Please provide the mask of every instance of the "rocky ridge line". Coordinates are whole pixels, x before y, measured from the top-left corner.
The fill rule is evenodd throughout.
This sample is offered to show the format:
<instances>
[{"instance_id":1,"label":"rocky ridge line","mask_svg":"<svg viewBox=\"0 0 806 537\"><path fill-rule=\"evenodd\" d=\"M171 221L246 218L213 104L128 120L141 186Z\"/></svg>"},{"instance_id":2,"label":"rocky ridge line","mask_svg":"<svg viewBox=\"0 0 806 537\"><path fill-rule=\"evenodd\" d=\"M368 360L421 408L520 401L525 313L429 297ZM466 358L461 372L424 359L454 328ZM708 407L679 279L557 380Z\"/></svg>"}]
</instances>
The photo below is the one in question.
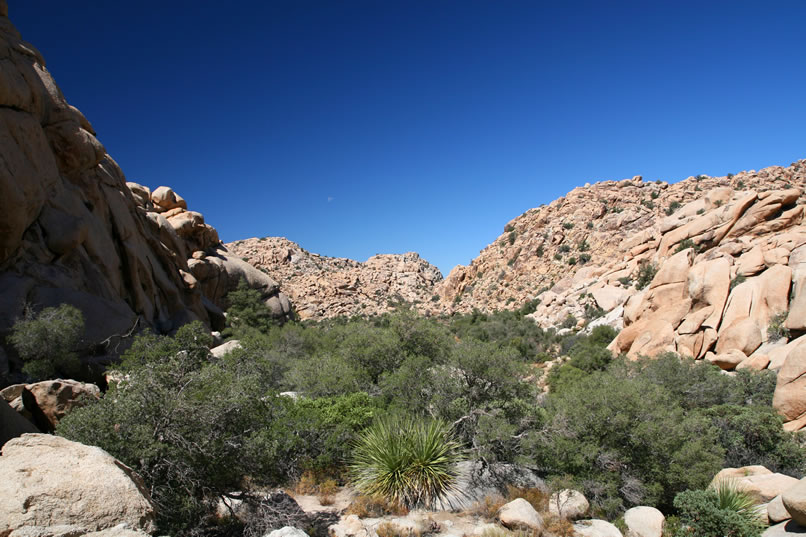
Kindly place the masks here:
<instances>
[{"instance_id":1,"label":"rocky ridge line","mask_svg":"<svg viewBox=\"0 0 806 537\"><path fill-rule=\"evenodd\" d=\"M392 310L396 302L402 300L421 308L423 304L430 303L435 294L436 287L442 279L442 275L438 269L424 260L416 253L375 255L364 262L343 258L334 258L308 252L295 243L284 238L273 237L243 239L226 245L227 249L237 256L259 268L278 281L284 292L288 293L301 319L321 319L342 316L381 314Z\"/></svg>"}]
</instances>

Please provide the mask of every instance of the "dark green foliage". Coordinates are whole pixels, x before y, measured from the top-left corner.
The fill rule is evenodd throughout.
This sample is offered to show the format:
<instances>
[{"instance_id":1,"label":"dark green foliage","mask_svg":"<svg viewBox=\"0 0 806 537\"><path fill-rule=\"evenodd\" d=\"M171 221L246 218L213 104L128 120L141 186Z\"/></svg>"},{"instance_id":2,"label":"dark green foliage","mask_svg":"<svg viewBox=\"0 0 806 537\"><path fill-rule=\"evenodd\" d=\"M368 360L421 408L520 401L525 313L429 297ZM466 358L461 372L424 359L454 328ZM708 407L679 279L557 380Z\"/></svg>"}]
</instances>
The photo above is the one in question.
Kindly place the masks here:
<instances>
[{"instance_id":1,"label":"dark green foliage","mask_svg":"<svg viewBox=\"0 0 806 537\"><path fill-rule=\"evenodd\" d=\"M695 253L700 251L699 245L695 244L692 239L687 238L680 242L674 252L677 253L690 248L694 249Z\"/></svg>"},{"instance_id":2,"label":"dark green foliage","mask_svg":"<svg viewBox=\"0 0 806 537\"><path fill-rule=\"evenodd\" d=\"M230 336L243 337L250 332L266 332L279 323L272 317L271 312L262 300L262 295L258 290L250 288L245 280L241 278L236 289L227 293L227 298L230 302L227 319L228 327L223 333L225 337Z\"/></svg>"},{"instance_id":3,"label":"dark green foliage","mask_svg":"<svg viewBox=\"0 0 806 537\"><path fill-rule=\"evenodd\" d=\"M510 245L512 245L515 243L517 236L517 232L513 230L514 231L509 232L508 239Z\"/></svg>"},{"instance_id":4,"label":"dark green foliage","mask_svg":"<svg viewBox=\"0 0 806 537\"><path fill-rule=\"evenodd\" d=\"M577 258L573 256L568 258L567 263L572 266L577 264Z\"/></svg>"},{"instance_id":5,"label":"dark green foliage","mask_svg":"<svg viewBox=\"0 0 806 537\"><path fill-rule=\"evenodd\" d=\"M562 225L563 229L568 230L572 229L574 227L574 223L568 222L564 222Z\"/></svg>"},{"instance_id":6,"label":"dark green foliage","mask_svg":"<svg viewBox=\"0 0 806 537\"><path fill-rule=\"evenodd\" d=\"M740 511L720 505L720 498L715 490L711 489L704 490L690 490L682 492L674 498L674 507L679 511L679 517L682 527L679 533L688 537L759 537L764 529L756 514L746 511Z\"/></svg>"},{"instance_id":7,"label":"dark green foliage","mask_svg":"<svg viewBox=\"0 0 806 537\"><path fill-rule=\"evenodd\" d=\"M732 279L730 283L729 290L733 290L736 286L746 281L746 277L743 275L737 275L736 277Z\"/></svg>"},{"instance_id":8,"label":"dark green foliage","mask_svg":"<svg viewBox=\"0 0 806 537\"><path fill-rule=\"evenodd\" d=\"M582 240L577 244L577 248L579 252L583 252L588 251L590 247L588 242L586 240Z\"/></svg>"},{"instance_id":9,"label":"dark green foliage","mask_svg":"<svg viewBox=\"0 0 806 537\"><path fill-rule=\"evenodd\" d=\"M529 437L525 443L526 452L531 454L536 465L549 474L569 474L577 476L586 484L584 493L607 518L615 518L624 508L634 505L652 505L668 508L677 492L691 488L703 487L722 466L722 454L716 442L716 431L706 418L687 414L662 387L637 379L625 379L611 373L598 371L582 377L552 394L547 404L548 422L542 433Z\"/></svg>"},{"instance_id":10,"label":"dark green foliage","mask_svg":"<svg viewBox=\"0 0 806 537\"><path fill-rule=\"evenodd\" d=\"M583 253L579 255L578 259L580 264L584 264L591 260L591 255L587 253Z\"/></svg>"},{"instance_id":11,"label":"dark green foliage","mask_svg":"<svg viewBox=\"0 0 806 537\"><path fill-rule=\"evenodd\" d=\"M99 402L74 411L60 422L57 433L73 440L103 448L138 472L145 480L158 507L160 531L170 533L186 531L204 520L212 510L218 496L236 489L246 473L268 479L282 474L282 463L257 437L257 424L274 422L288 403L285 398L277 398L266 392L252 375L243 371L239 364L212 364L207 361L208 335L198 322L181 328L175 338L141 335L123 360L128 379L112 387Z\"/></svg>"},{"instance_id":12,"label":"dark green foliage","mask_svg":"<svg viewBox=\"0 0 806 537\"><path fill-rule=\"evenodd\" d=\"M675 212L675 211L681 207L681 203L680 202L675 200L671 202L669 206L665 212L666 215L669 216Z\"/></svg>"},{"instance_id":13,"label":"dark green foliage","mask_svg":"<svg viewBox=\"0 0 806 537\"><path fill-rule=\"evenodd\" d=\"M563 244L559 246L559 251L563 253L567 253L570 252L570 246L567 244Z\"/></svg>"},{"instance_id":14,"label":"dark green foliage","mask_svg":"<svg viewBox=\"0 0 806 537\"><path fill-rule=\"evenodd\" d=\"M653 263L644 260L639 266L638 274L636 280L636 287L639 291L649 285L657 272L657 266Z\"/></svg>"},{"instance_id":15,"label":"dark green foliage","mask_svg":"<svg viewBox=\"0 0 806 537\"><path fill-rule=\"evenodd\" d=\"M784 326L788 315L787 311L775 315L770 319L767 331L768 337L771 340L775 340L783 338L790 338L790 330Z\"/></svg>"},{"instance_id":16,"label":"dark green foliage","mask_svg":"<svg viewBox=\"0 0 806 537\"><path fill-rule=\"evenodd\" d=\"M15 323L7 340L12 344L24 362L23 372L36 380L42 380L59 376L73 378L79 374L80 364L75 349L84 330L84 320L81 311L67 303L56 307L45 308L36 315L31 308L26 308L24 316Z\"/></svg>"},{"instance_id":17,"label":"dark green foliage","mask_svg":"<svg viewBox=\"0 0 806 537\"><path fill-rule=\"evenodd\" d=\"M589 229L593 229L593 222L589 221L586 224L586 228Z\"/></svg>"},{"instance_id":18,"label":"dark green foliage","mask_svg":"<svg viewBox=\"0 0 806 537\"><path fill-rule=\"evenodd\" d=\"M734 378L723 375L717 367L680 358L672 353L633 362L596 354L597 345L607 345L612 333L593 334L586 340L579 338L569 348L570 361L551 372L548 380L551 391L547 404L547 421L543 431L525 441L524 450L549 475L572 475L579 479L597 509L612 517L631 505L646 504L669 510L674 495L687 489L704 487L721 467L759 464L795 476L803 475L806 453L791 434L782 430L781 419L770 405L775 383L775 373L740 371Z\"/></svg>"},{"instance_id":19,"label":"dark green foliage","mask_svg":"<svg viewBox=\"0 0 806 537\"><path fill-rule=\"evenodd\" d=\"M544 254L544 247L542 244L536 249L536 253L537 257L542 257Z\"/></svg>"},{"instance_id":20,"label":"dark green foliage","mask_svg":"<svg viewBox=\"0 0 806 537\"><path fill-rule=\"evenodd\" d=\"M655 190L656 191L651 192L650 196L652 200L654 200L658 198L660 194L659 191Z\"/></svg>"}]
</instances>

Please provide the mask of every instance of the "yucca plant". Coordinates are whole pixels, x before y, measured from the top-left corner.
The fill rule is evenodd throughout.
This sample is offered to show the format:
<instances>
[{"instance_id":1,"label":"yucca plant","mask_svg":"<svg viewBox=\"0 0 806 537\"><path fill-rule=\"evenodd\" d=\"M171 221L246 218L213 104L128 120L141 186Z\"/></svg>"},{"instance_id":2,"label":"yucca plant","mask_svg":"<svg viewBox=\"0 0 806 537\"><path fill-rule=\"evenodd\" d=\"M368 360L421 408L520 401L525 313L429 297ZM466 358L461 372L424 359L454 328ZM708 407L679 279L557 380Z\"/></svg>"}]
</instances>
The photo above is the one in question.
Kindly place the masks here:
<instances>
[{"instance_id":1,"label":"yucca plant","mask_svg":"<svg viewBox=\"0 0 806 537\"><path fill-rule=\"evenodd\" d=\"M452 493L458 493L456 486L457 475L456 464L465 458L463 447L454 439L451 427L440 420L418 420L408 417L395 416L379 419L360 436L354 447L353 460L350 466L353 484L359 492L372 496L379 496L407 507L429 507L442 500L446 500Z\"/></svg>"},{"instance_id":2,"label":"yucca plant","mask_svg":"<svg viewBox=\"0 0 806 537\"><path fill-rule=\"evenodd\" d=\"M762 528L764 524L761 510L753 494L746 490L742 489L736 481L731 479L722 479L710 485L716 494L719 508L735 512L738 514L750 524L757 524Z\"/></svg>"}]
</instances>

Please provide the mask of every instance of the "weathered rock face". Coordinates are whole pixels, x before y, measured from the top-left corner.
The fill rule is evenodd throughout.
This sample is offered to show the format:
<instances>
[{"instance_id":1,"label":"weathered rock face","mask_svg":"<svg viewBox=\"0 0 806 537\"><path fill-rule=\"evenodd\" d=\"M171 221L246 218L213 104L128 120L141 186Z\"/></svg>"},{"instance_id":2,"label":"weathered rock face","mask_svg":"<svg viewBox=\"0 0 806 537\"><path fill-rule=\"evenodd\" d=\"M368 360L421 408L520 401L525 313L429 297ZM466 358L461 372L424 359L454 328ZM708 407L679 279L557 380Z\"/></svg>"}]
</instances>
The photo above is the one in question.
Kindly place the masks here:
<instances>
[{"instance_id":1,"label":"weathered rock face","mask_svg":"<svg viewBox=\"0 0 806 537\"><path fill-rule=\"evenodd\" d=\"M285 238L267 237L259 239L255 238L228 243L226 247L234 255L263 270L279 282L284 292L288 293L301 319L321 319L344 315L372 315L390 311L394 302L401 300L411 303L424 312L431 306L437 284L443 279L438 269L419 257L417 253L375 255L364 263L344 258L333 258L310 253Z\"/></svg>"},{"instance_id":2,"label":"weathered rock face","mask_svg":"<svg viewBox=\"0 0 806 537\"><path fill-rule=\"evenodd\" d=\"M43 432L52 432L62 417L74 408L82 406L100 396L100 391L97 385L69 380L57 379L26 385L12 385L0 391L0 395L8 401L11 407L34 423Z\"/></svg>"},{"instance_id":3,"label":"weathered rock face","mask_svg":"<svg viewBox=\"0 0 806 537\"><path fill-rule=\"evenodd\" d=\"M131 529L149 533L154 531L154 507L141 481L130 469L99 448L87 446L52 435L27 434L5 443L0 460L0 482L5 483L0 492L0 537L8 536L14 530L29 526L73 526L90 531L105 530L124 523Z\"/></svg>"},{"instance_id":4,"label":"weathered rock face","mask_svg":"<svg viewBox=\"0 0 806 537\"><path fill-rule=\"evenodd\" d=\"M122 171L97 139L90 123L78 110L68 104L46 68L44 59L34 47L24 41L2 10L0 16L0 216L0 345L27 303L37 309L69 302L83 311L87 328L83 341L89 349L113 335L129 332L138 318L159 332L168 332L189 321L198 319L210 324L211 311L220 322L220 307L224 306L225 286L218 287L215 298L205 294L187 264L195 252L212 252L216 258L228 259L225 249L218 250L218 236L199 213L188 211L186 202L166 186L152 191L134 183L127 183ZM276 283L265 277L266 299L281 298ZM0 386L10 370L19 369L10 351L11 367L0 362ZM291 310L286 299L279 314L286 315Z\"/></svg>"},{"instance_id":5,"label":"weathered rock face","mask_svg":"<svg viewBox=\"0 0 806 537\"><path fill-rule=\"evenodd\" d=\"M756 172L743 172L729 178L691 178L672 185L641 182L640 178L618 182L609 181L577 189L546 207L536 208L508 223L505 234L467 267L456 268L438 288L443 311L463 311L517 306L534 297L540 301L531 317L544 328L558 327L572 314L579 325L597 315L622 331L609 348L632 358L670 351L714 363L725 370L770 368L780 373L774 406L787 418L786 429L797 430L806 426L805 363L802 349L806 299L806 235L802 189L806 181L806 161L799 161L786 168L774 167Z\"/></svg>"}]
</instances>

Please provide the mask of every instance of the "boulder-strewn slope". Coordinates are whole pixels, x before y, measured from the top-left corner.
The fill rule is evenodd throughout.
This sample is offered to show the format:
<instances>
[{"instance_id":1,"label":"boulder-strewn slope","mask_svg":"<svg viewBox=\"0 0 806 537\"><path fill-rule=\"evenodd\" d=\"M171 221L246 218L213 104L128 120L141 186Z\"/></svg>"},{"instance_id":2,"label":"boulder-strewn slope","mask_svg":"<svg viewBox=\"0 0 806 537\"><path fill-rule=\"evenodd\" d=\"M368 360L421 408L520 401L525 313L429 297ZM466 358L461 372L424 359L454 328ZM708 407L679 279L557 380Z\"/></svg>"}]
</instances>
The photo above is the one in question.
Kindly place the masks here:
<instances>
[{"instance_id":1,"label":"boulder-strewn slope","mask_svg":"<svg viewBox=\"0 0 806 537\"><path fill-rule=\"evenodd\" d=\"M443 279L440 271L415 253L378 255L371 257L364 263L345 258L333 258L310 253L295 243L280 237L268 237L242 240L225 245L235 255L263 270L279 282L284 292L288 293L301 319L321 319L344 315L369 315L387 312L397 299L420 305L430 303L435 293L435 286Z\"/></svg>"},{"instance_id":2,"label":"boulder-strewn slope","mask_svg":"<svg viewBox=\"0 0 806 537\"><path fill-rule=\"evenodd\" d=\"M197 318L210 325L220 324L226 293L243 275L269 299L279 315L288 314L290 306L273 280L219 248L218 234L166 186L152 192L131 182L128 187L122 171L100 143L90 122L75 108L69 105L44 65L45 61L35 48L23 40L8 18L7 2L0 1L0 384L7 375L14 355L2 347L9 329L28 304L36 309L68 302L82 309L87 327L84 342L89 349L113 334L129 333L137 320L164 333Z\"/></svg>"},{"instance_id":3,"label":"boulder-strewn slope","mask_svg":"<svg viewBox=\"0 0 806 537\"><path fill-rule=\"evenodd\" d=\"M547 228L550 240L543 243L545 252L553 252L557 260L528 259L524 262L544 270L535 279L539 282L552 282L536 295L540 302L532 318L546 328L560 325L572 315L578 327L585 321L604 322L623 329L609 348L633 357L669 351L712 362L728 372L738 368L771 369L779 373L773 406L787 419L786 429L797 430L806 426L806 331L806 233L803 188L806 177L806 160L791 166L738 174L732 178L689 180L666 188L654 198L673 210L663 215L635 208L635 198L664 185L645 185L635 180L574 190L562 203L555 202L547 209L558 214L558 218L536 220L526 215L509 224L531 239ZM591 195L601 196L605 192L623 192L620 200L634 200L621 214L630 215L623 227L609 227L609 212L580 226L587 219L578 212L590 206ZM583 268L567 264L566 255L557 245L587 241L593 256ZM513 268L504 274L512 282L527 285L529 272ZM489 252L470 267L484 266L497 260ZM469 293L468 302L478 297L490 300L487 294ZM645 223L633 230L635 215ZM576 209L564 205L570 198ZM461 269L453 273L455 283Z\"/></svg>"},{"instance_id":4,"label":"boulder-strewn slope","mask_svg":"<svg viewBox=\"0 0 806 537\"><path fill-rule=\"evenodd\" d=\"M444 310L464 312L518 307L546 288L550 288L580 271L585 275L598 267L632 259L631 270L616 277L628 276L654 246L662 234L677 226L675 222L721 206L731 199L734 191L755 191L761 193L801 186L806 176L806 163L801 162L785 168L777 166L758 171L741 172L731 177L691 177L678 183L644 182L640 176L621 181L605 181L577 188L549 204L530 210L509 222L497 240L485 248L469 265L455 267L438 288ZM684 210L674 208L696 200L695 204ZM742 230L736 229L733 236L742 235ZM674 247L667 243L662 248Z\"/></svg>"}]
</instances>

